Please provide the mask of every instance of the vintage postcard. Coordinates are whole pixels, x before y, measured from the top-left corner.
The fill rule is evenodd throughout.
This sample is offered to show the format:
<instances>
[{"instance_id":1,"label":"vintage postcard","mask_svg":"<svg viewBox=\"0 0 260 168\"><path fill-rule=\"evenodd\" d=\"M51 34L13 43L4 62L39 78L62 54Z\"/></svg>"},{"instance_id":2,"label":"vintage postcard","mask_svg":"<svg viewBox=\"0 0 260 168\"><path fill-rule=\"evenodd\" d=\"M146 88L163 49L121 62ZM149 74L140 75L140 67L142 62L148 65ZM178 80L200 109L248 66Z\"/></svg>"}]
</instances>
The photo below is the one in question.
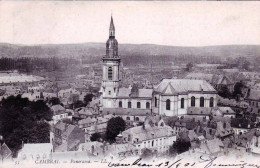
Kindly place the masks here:
<instances>
[{"instance_id":1,"label":"vintage postcard","mask_svg":"<svg viewBox=\"0 0 260 168\"><path fill-rule=\"evenodd\" d=\"M20 1L0 1L0 163L0 167L8 168L75 167L101 167L186 168L218 168L222 167L245 168L260 168L260 16L260 2L254 1L210 2L172 1Z\"/></svg>"}]
</instances>

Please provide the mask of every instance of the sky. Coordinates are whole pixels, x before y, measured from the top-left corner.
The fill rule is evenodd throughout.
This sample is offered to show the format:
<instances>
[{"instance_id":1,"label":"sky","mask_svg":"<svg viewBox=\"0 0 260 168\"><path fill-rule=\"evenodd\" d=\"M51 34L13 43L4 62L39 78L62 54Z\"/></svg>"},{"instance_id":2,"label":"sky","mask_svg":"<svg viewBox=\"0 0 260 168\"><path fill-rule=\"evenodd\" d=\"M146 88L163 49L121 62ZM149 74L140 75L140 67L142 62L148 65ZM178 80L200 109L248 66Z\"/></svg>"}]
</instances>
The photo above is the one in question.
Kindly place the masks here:
<instances>
[{"instance_id":1,"label":"sky","mask_svg":"<svg viewBox=\"0 0 260 168\"><path fill-rule=\"evenodd\" d=\"M260 44L260 2L215 2L178 2L174 1L158 2L159 1L141 2L133 1L129 2L123 1L97 2L70 1L72 2L44 1L33 2L31 1L0 1L0 42L8 43L33 45L38 44L54 44L75 43L98 42L105 42L108 38L108 31L111 14L113 15L116 32L116 37L119 43L142 44L155 44L177 46L202 46L217 45L240 44Z\"/></svg>"}]
</instances>

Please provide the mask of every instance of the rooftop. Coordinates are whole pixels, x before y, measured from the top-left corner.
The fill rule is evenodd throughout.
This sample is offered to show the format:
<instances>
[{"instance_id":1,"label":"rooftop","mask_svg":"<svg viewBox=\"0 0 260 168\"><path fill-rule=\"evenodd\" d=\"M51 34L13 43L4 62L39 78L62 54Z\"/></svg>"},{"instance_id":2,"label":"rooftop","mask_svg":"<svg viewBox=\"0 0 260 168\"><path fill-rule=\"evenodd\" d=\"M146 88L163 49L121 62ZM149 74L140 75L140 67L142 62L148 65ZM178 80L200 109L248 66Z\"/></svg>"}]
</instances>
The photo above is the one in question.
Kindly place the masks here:
<instances>
[{"instance_id":1,"label":"rooftop","mask_svg":"<svg viewBox=\"0 0 260 168\"><path fill-rule=\"evenodd\" d=\"M202 92L200 91L207 92L216 92L216 91L209 83L204 80L185 79L163 79L159 85L155 86L155 91L156 91L163 94L171 95L180 93L195 92ZM192 82L192 86L191 84Z\"/></svg>"}]
</instances>

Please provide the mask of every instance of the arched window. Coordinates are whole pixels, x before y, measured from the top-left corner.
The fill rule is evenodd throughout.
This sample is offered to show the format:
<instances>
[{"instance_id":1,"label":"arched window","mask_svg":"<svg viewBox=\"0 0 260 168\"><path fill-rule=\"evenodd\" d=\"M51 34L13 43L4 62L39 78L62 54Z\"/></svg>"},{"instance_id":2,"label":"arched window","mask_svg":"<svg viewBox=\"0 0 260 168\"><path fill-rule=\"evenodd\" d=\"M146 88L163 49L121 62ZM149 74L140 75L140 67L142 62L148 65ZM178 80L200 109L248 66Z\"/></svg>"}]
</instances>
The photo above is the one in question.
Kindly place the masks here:
<instances>
[{"instance_id":1,"label":"arched window","mask_svg":"<svg viewBox=\"0 0 260 168\"><path fill-rule=\"evenodd\" d=\"M108 79L111 80L112 80L112 67L109 67L108 70Z\"/></svg>"},{"instance_id":2,"label":"arched window","mask_svg":"<svg viewBox=\"0 0 260 168\"><path fill-rule=\"evenodd\" d=\"M119 101L119 107L122 108L122 101Z\"/></svg>"},{"instance_id":3,"label":"arched window","mask_svg":"<svg viewBox=\"0 0 260 168\"><path fill-rule=\"evenodd\" d=\"M213 107L214 105L214 98L212 96L210 99L210 107Z\"/></svg>"},{"instance_id":4,"label":"arched window","mask_svg":"<svg viewBox=\"0 0 260 168\"><path fill-rule=\"evenodd\" d=\"M141 103L139 102L137 102L137 108L140 108L141 107Z\"/></svg>"},{"instance_id":5,"label":"arched window","mask_svg":"<svg viewBox=\"0 0 260 168\"><path fill-rule=\"evenodd\" d=\"M148 102L146 102L146 109L150 109L150 103Z\"/></svg>"},{"instance_id":6,"label":"arched window","mask_svg":"<svg viewBox=\"0 0 260 168\"><path fill-rule=\"evenodd\" d=\"M184 106L184 98L181 98L181 107L183 110Z\"/></svg>"},{"instance_id":7,"label":"arched window","mask_svg":"<svg viewBox=\"0 0 260 168\"><path fill-rule=\"evenodd\" d=\"M169 99L167 99L166 102L166 110L170 110L170 103L171 103Z\"/></svg>"},{"instance_id":8,"label":"arched window","mask_svg":"<svg viewBox=\"0 0 260 168\"><path fill-rule=\"evenodd\" d=\"M155 96L155 107L157 107L157 98Z\"/></svg>"},{"instance_id":9,"label":"arched window","mask_svg":"<svg viewBox=\"0 0 260 168\"><path fill-rule=\"evenodd\" d=\"M204 97L200 97L200 107L204 107Z\"/></svg>"},{"instance_id":10,"label":"arched window","mask_svg":"<svg viewBox=\"0 0 260 168\"><path fill-rule=\"evenodd\" d=\"M135 117L135 121L139 121L139 117Z\"/></svg>"},{"instance_id":11,"label":"arched window","mask_svg":"<svg viewBox=\"0 0 260 168\"><path fill-rule=\"evenodd\" d=\"M131 108L131 102L128 102L128 108Z\"/></svg>"},{"instance_id":12,"label":"arched window","mask_svg":"<svg viewBox=\"0 0 260 168\"><path fill-rule=\"evenodd\" d=\"M108 91L108 95L111 95L111 91Z\"/></svg>"},{"instance_id":13,"label":"arched window","mask_svg":"<svg viewBox=\"0 0 260 168\"><path fill-rule=\"evenodd\" d=\"M195 107L195 97L193 95L191 98L191 106L194 107Z\"/></svg>"}]
</instances>

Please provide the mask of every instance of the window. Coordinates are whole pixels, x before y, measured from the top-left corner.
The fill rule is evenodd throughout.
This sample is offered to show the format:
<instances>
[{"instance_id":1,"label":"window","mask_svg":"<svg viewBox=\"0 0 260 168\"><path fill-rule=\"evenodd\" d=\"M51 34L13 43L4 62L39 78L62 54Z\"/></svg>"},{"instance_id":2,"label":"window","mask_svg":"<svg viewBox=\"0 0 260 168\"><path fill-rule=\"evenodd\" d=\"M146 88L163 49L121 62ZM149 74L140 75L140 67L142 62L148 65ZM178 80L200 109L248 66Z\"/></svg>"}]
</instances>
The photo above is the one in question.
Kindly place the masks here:
<instances>
[{"instance_id":1,"label":"window","mask_svg":"<svg viewBox=\"0 0 260 168\"><path fill-rule=\"evenodd\" d=\"M128 108L131 108L131 102L128 102Z\"/></svg>"},{"instance_id":2,"label":"window","mask_svg":"<svg viewBox=\"0 0 260 168\"><path fill-rule=\"evenodd\" d=\"M184 106L184 98L181 98L181 107L183 110Z\"/></svg>"},{"instance_id":3,"label":"window","mask_svg":"<svg viewBox=\"0 0 260 168\"><path fill-rule=\"evenodd\" d=\"M141 106L140 102L137 102L137 108L140 108Z\"/></svg>"},{"instance_id":4,"label":"window","mask_svg":"<svg viewBox=\"0 0 260 168\"><path fill-rule=\"evenodd\" d=\"M146 109L150 109L150 103L148 102L146 102Z\"/></svg>"},{"instance_id":5,"label":"window","mask_svg":"<svg viewBox=\"0 0 260 168\"><path fill-rule=\"evenodd\" d=\"M139 117L137 117L136 116L135 121L139 121Z\"/></svg>"},{"instance_id":6,"label":"window","mask_svg":"<svg viewBox=\"0 0 260 168\"><path fill-rule=\"evenodd\" d=\"M130 120L130 117L126 117L126 120Z\"/></svg>"},{"instance_id":7,"label":"window","mask_svg":"<svg viewBox=\"0 0 260 168\"><path fill-rule=\"evenodd\" d=\"M200 97L200 107L204 107L204 97Z\"/></svg>"},{"instance_id":8,"label":"window","mask_svg":"<svg viewBox=\"0 0 260 168\"><path fill-rule=\"evenodd\" d=\"M112 67L109 67L108 70L108 79L111 80L112 80Z\"/></svg>"},{"instance_id":9,"label":"window","mask_svg":"<svg viewBox=\"0 0 260 168\"><path fill-rule=\"evenodd\" d=\"M166 102L166 110L170 110L170 103L171 103L169 99L167 99Z\"/></svg>"},{"instance_id":10,"label":"window","mask_svg":"<svg viewBox=\"0 0 260 168\"><path fill-rule=\"evenodd\" d=\"M210 107L213 107L214 105L214 98L212 96L210 99Z\"/></svg>"},{"instance_id":11,"label":"window","mask_svg":"<svg viewBox=\"0 0 260 168\"><path fill-rule=\"evenodd\" d=\"M111 91L108 91L108 94L111 95Z\"/></svg>"},{"instance_id":12,"label":"window","mask_svg":"<svg viewBox=\"0 0 260 168\"><path fill-rule=\"evenodd\" d=\"M155 107L157 107L157 98L155 96Z\"/></svg>"},{"instance_id":13,"label":"window","mask_svg":"<svg viewBox=\"0 0 260 168\"><path fill-rule=\"evenodd\" d=\"M119 107L122 108L122 101L119 101Z\"/></svg>"},{"instance_id":14,"label":"window","mask_svg":"<svg viewBox=\"0 0 260 168\"><path fill-rule=\"evenodd\" d=\"M193 95L191 98L191 106L194 107L195 107L195 97Z\"/></svg>"}]
</instances>

